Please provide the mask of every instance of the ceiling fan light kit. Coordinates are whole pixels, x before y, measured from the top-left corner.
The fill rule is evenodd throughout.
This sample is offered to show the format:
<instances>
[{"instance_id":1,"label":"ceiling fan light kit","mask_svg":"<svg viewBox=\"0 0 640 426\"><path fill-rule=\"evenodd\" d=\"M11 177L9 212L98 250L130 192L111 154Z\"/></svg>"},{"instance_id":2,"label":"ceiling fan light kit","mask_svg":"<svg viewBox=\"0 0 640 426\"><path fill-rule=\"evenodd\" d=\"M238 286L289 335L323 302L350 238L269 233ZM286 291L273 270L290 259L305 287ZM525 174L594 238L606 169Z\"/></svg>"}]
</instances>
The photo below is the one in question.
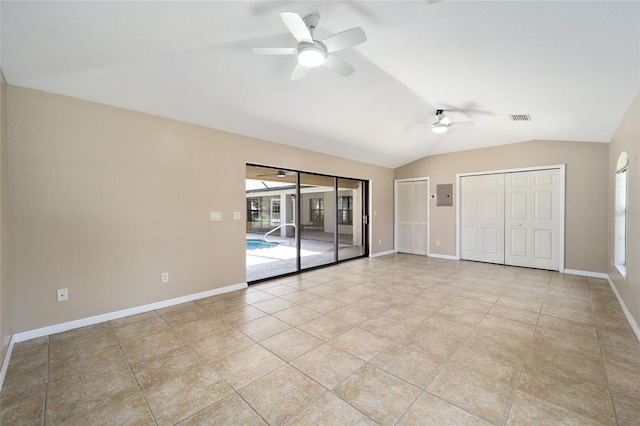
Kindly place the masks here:
<instances>
[{"instance_id":1,"label":"ceiling fan light kit","mask_svg":"<svg viewBox=\"0 0 640 426\"><path fill-rule=\"evenodd\" d=\"M286 26L298 42L295 48L278 47L274 48L254 48L253 53L261 55L297 55L298 62L291 75L291 80L299 80L305 77L310 68L315 68L323 65L327 68L345 77L351 75L356 69L340 58L330 55L334 52L350 48L367 40L366 35L362 29L358 27L340 32L320 41L313 38L313 34L319 20L319 15L315 14L308 15L303 19L295 12L281 12L281 17Z\"/></svg>"},{"instance_id":2,"label":"ceiling fan light kit","mask_svg":"<svg viewBox=\"0 0 640 426\"><path fill-rule=\"evenodd\" d=\"M326 50L321 47L318 42L314 43L300 42L298 49L298 62L302 65L310 68L314 68L319 66L323 64L325 60Z\"/></svg>"},{"instance_id":3,"label":"ceiling fan light kit","mask_svg":"<svg viewBox=\"0 0 640 426\"><path fill-rule=\"evenodd\" d=\"M448 127L446 125L438 124L433 124L432 127L432 132L437 134L441 134L446 132L448 131Z\"/></svg>"}]
</instances>

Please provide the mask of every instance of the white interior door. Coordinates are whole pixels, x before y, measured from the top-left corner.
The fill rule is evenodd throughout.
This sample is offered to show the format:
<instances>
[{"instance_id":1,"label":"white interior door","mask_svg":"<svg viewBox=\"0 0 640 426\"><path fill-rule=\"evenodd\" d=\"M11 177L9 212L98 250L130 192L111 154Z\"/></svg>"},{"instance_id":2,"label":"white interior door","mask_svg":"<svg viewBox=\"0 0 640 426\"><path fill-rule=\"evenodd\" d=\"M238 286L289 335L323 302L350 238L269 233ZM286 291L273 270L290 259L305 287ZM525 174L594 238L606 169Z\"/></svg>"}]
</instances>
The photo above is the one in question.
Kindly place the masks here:
<instances>
[{"instance_id":1,"label":"white interior door","mask_svg":"<svg viewBox=\"0 0 640 426\"><path fill-rule=\"evenodd\" d=\"M505 179L505 263L510 265L531 267L555 270L559 270L560 218L560 173L558 169L513 173L506 174Z\"/></svg>"},{"instance_id":2,"label":"white interior door","mask_svg":"<svg viewBox=\"0 0 640 426\"><path fill-rule=\"evenodd\" d=\"M428 255L428 181L414 181L412 184L412 229L411 233L412 237L412 254Z\"/></svg>"},{"instance_id":3,"label":"white interior door","mask_svg":"<svg viewBox=\"0 0 640 426\"><path fill-rule=\"evenodd\" d=\"M468 176L461 178L461 216L462 220L461 233L461 255L462 259L504 264L504 174L490 174L490 175Z\"/></svg>"},{"instance_id":4,"label":"white interior door","mask_svg":"<svg viewBox=\"0 0 640 426\"><path fill-rule=\"evenodd\" d=\"M396 250L399 252L412 253L411 242L412 223L411 218L412 208L411 210L412 198L412 182L398 182L396 187L397 207L396 217L397 225L397 234L396 238L397 244Z\"/></svg>"},{"instance_id":5,"label":"white interior door","mask_svg":"<svg viewBox=\"0 0 640 426\"><path fill-rule=\"evenodd\" d=\"M428 180L420 180L418 181L397 182L396 190L397 203L396 220L397 224L396 251L400 252L425 255L428 253Z\"/></svg>"}]
</instances>

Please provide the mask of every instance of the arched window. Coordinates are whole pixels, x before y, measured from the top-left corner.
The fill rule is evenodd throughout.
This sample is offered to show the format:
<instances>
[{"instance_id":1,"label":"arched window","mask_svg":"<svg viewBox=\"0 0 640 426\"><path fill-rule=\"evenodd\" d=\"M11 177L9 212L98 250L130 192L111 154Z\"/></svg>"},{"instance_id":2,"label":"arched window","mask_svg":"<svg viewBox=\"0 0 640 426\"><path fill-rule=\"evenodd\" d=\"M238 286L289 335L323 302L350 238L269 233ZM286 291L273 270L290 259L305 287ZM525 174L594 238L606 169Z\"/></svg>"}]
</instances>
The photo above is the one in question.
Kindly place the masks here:
<instances>
[{"instance_id":1,"label":"arched window","mask_svg":"<svg viewBox=\"0 0 640 426\"><path fill-rule=\"evenodd\" d=\"M614 255L614 264L624 278L627 276L626 233L627 211L627 194L628 171L629 158L627 153L623 151L620 155L616 166L615 185L615 214Z\"/></svg>"}]
</instances>

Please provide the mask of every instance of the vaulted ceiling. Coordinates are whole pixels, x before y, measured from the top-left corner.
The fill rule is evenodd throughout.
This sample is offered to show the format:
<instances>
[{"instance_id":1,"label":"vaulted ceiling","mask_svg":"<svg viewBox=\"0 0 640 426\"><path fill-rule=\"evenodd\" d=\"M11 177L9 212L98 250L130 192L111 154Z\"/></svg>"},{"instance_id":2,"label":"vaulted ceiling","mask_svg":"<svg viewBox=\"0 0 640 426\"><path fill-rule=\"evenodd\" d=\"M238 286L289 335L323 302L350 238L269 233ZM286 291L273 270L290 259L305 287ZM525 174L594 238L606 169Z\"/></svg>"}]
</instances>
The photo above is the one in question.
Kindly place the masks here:
<instances>
[{"instance_id":1,"label":"vaulted ceiling","mask_svg":"<svg viewBox=\"0 0 640 426\"><path fill-rule=\"evenodd\" d=\"M5 1L0 2L1 35L0 66L9 84L57 93L394 168L427 155L539 139L608 142L640 87L640 1L475 1L433 0L429 1L220 1L134 2L88 1L71 2ZM254 47L297 46L280 17L282 10L321 16L314 38L320 39L353 27L361 27L367 35L367 42L333 54L357 68L348 78L321 67L313 70L301 81L290 80L296 56L259 56L252 53ZM474 121L473 127L453 127L445 134L435 134L427 127L413 126L435 122L435 109L443 109L452 121ZM529 114L532 121L511 121L509 114Z\"/></svg>"}]
</instances>

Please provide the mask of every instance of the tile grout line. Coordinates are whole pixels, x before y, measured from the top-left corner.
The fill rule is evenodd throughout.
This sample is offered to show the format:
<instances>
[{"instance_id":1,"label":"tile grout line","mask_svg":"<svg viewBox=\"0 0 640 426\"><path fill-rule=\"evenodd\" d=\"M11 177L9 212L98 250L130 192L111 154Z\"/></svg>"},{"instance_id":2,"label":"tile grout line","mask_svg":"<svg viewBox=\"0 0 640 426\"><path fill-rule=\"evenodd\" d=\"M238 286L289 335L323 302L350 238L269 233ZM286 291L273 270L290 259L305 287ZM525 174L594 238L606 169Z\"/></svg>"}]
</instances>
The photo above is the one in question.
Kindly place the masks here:
<instances>
[{"instance_id":1,"label":"tile grout line","mask_svg":"<svg viewBox=\"0 0 640 426\"><path fill-rule=\"evenodd\" d=\"M46 415L47 409L48 389L49 375L50 367L50 347L51 345L50 336L47 336L47 366L45 376L45 381L44 398L42 412L42 416L41 425L46 426Z\"/></svg>"},{"instance_id":2,"label":"tile grout line","mask_svg":"<svg viewBox=\"0 0 640 426\"><path fill-rule=\"evenodd\" d=\"M210 364L196 349L190 340L185 338L185 346L189 346L193 351L205 365L213 370L232 391L232 392L204 407L198 410L184 418L179 420L177 423L184 421L196 415L204 410L234 394L243 400L250 408L254 412L262 419L264 420L260 414L253 409L253 408L222 375L215 370ZM216 318L219 319L232 328L242 333L242 332L226 322L216 314L196 303L200 307ZM178 332L173 325L166 320L159 312L154 311L171 329L173 331L180 337ZM168 378L162 382L155 383L147 388L157 386L169 380L171 378ZM186 373L195 370L201 366L196 366L183 372ZM141 392L150 412L151 410L141 389ZM230 355L243 349L239 349L228 354ZM248 335L247 337L251 339Z\"/></svg>"},{"instance_id":3,"label":"tile grout line","mask_svg":"<svg viewBox=\"0 0 640 426\"><path fill-rule=\"evenodd\" d=\"M203 356L193 347L192 342L187 339L187 343L204 363L206 365L213 369L220 378L228 385L232 392L219 400L214 402L191 414L185 418L179 421L183 421L194 416L204 410L230 396L234 395L243 400L246 405L260 418L267 424L269 423L239 392L240 389L237 389L230 384ZM265 347L257 340L243 332L235 326L228 323L221 318L216 314L204 308L208 312L225 323L233 329L241 333L254 342L253 344L249 346L257 345L273 354L275 356L282 360L285 364L259 377L244 385L241 389L261 379L283 367L285 365L289 365L293 368L296 368L288 363L290 362L283 359ZM173 330L177 332L173 326L160 314L158 314ZM295 417L307 409L321 398L321 397L315 400L307 407L306 407L299 413ZM224 356L229 356L247 348L240 348ZM265 317L268 316L278 319L278 318L269 313L265 312ZM274 335L274 336L289 330L288 329ZM196 367L187 371L191 371L198 367ZM252 306L251 304L247 304L247 306ZM252 321L247 321L245 324ZM301 372L303 374L307 377L307 375ZM313 380L310 376L309 379ZM279 298L279 296L274 297Z\"/></svg>"},{"instance_id":4,"label":"tile grout line","mask_svg":"<svg viewBox=\"0 0 640 426\"><path fill-rule=\"evenodd\" d=\"M120 341L117 337L110 323L111 322L106 321L110 331L118 345L118 347L129 370L129 371L135 382L139 392L143 400L148 411L155 426L158 426L158 424L152 410L151 409L145 396L139 383L137 378L134 373L129 361L125 354Z\"/></svg>"},{"instance_id":5,"label":"tile grout line","mask_svg":"<svg viewBox=\"0 0 640 426\"><path fill-rule=\"evenodd\" d=\"M442 371L451 361L457 352L461 349L464 344L470 337L479 327L481 322L489 315L487 311L480 320L460 344L458 347L445 362L443 362L438 371L431 379L428 384L424 388L424 392L426 392L437 397L442 400L480 419L487 421L489 423L493 423L480 415L459 406L453 402L446 400L442 398L437 395L433 394L429 391L427 391L427 387L431 384ZM457 297L461 294L464 290L459 293L452 299L444 305L437 310L432 316L438 314L436 313L445 306L447 306ZM498 299L492 306L492 309L497 303ZM443 279L449 278L448 276ZM450 305L456 307L458 306L452 305ZM471 312L477 312L476 310ZM485 273L483 277L487 274ZM461 308L457 307L460 309L465 309ZM472 310L466 309L470 311Z\"/></svg>"},{"instance_id":6,"label":"tile grout line","mask_svg":"<svg viewBox=\"0 0 640 426\"><path fill-rule=\"evenodd\" d=\"M597 339L600 356L602 360L605 373L605 377L609 393L612 409L613 409L614 419L617 425L620 424L617 411L615 402L613 396L613 390L610 383L609 374L603 348L599 329L597 325L596 315L594 310L593 303L591 288L587 279L587 284L589 292L589 298L591 309L593 319L596 332Z\"/></svg>"},{"instance_id":7,"label":"tile grout line","mask_svg":"<svg viewBox=\"0 0 640 426\"><path fill-rule=\"evenodd\" d=\"M509 417L513 408L513 404L517 393L521 377L524 372L525 366L530 355L531 351L535 338L537 328L542 314L542 310L544 305L544 299L543 299L535 326L529 344L527 348L527 353L525 356L514 384L511 400L502 426L507 426ZM545 292L545 299L548 292L551 281L551 277L547 284Z\"/></svg>"}]
</instances>

